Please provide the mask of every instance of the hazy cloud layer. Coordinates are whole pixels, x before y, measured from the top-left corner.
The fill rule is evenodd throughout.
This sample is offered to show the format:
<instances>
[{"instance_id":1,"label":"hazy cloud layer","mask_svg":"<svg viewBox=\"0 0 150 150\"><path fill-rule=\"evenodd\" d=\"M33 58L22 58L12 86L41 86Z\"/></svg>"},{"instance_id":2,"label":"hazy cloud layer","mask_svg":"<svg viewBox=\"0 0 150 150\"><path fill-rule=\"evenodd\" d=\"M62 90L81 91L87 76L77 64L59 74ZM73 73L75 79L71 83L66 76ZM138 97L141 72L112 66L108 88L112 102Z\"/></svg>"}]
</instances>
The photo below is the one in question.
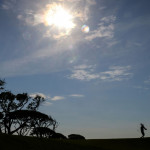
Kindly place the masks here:
<instances>
[{"instance_id":1,"label":"hazy cloud layer","mask_svg":"<svg viewBox=\"0 0 150 150\"><path fill-rule=\"evenodd\" d=\"M43 26L48 27L47 23L45 21L45 14L47 10L52 8L60 4L61 6L62 2L64 6L69 10L72 15L74 19L74 21L78 21L78 24L74 26L82 26L86 20L87 21L90 17L90 7L97 4L95 0L78 0L74 1L70 0L65 1L63 0L55 0L57 1L52 1L46 4L44 8L41 8L36 10L28 9L22 10L22 13L18 14L17 19L18 19L26 24L26 25L35 27L41 24L41 25L45 25ZM57 40L61 38L65 38L69 35L73 34L71 30L67 30L61 31L54 26L52 25L50 25L48 30L48 28L43 32L43 37L46 37L51 38ZM73 28L72 30L74 30Z\"/></svg>"},{"instance_id":2,"label":"hazy cloud layer","mask_svg":"<svg viewBox=\"0 0 150 150\"><path fill-rule=\"evenodd\" d=\"M70 59L66 65L64 60L68 59L68 55L64 56L66 52L70 52L70 54L77 53L72 51L78 51L78 46L81 44L89 44L91 41L91 47L96 44L92 43L95 38L112 38L114 35L114 23L116 19L114 15L102 17L98 23L96 23L97 29L91 31L87 34L82 32L81 27L86 23L90 22L92 9L97 5L97 1L93 0L66 0L68 1L60 0L56 1L52 1L42 5L34 5L34 9L32 5L24 5L27 7L21 7L21 12L17 7L15 10L16 19L20 21L21 25L22 31L20 39L22 39L21 43L33 43L28 45L31 46L31 50L26 53L22 52L27 49L21 46L25 44L18 45L24 50L17 51L20 53L16 55L12 50L11 54L14 58L1 62L0 65L1 70L0 75L3 77L9 77L19 75L31 75L41 73L53 72L57 70L61 70L60 68L67 70L69 65L77 61L77 60L73 58L81 58L79 61L83 59L82 58L82 54L78 53L78 56L70 56L74 59ZM49 7L57 3L64 4L64 6L68 8L73 14L76 27L71 31L67 34L54 26L48 26L45 24L44 13L48 6ZM93 80L91 79L99 78L99 74L90 72L87 69L83 70L77 68L73 76L80 76L81 80ZM5 10L14 7L14 3L19 4L14 0L6 0L0 5ZM108 44L113 46L116 42L109 41ZM34 32L29 32L32 30ZM38 36L34 35L37 34ZM57 63L54 62L57 61Z\"/></svg>"}]
</instances>

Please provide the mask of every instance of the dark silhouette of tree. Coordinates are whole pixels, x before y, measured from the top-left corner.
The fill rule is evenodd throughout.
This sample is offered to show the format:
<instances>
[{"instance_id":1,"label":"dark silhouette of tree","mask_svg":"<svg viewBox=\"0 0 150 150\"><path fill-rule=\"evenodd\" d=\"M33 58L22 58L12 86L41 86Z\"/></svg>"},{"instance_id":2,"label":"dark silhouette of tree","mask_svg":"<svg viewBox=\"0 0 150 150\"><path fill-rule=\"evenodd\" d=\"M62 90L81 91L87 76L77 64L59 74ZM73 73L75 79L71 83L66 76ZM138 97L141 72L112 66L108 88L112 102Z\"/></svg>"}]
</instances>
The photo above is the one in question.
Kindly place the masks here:
<instances>
[{"instance_id":1,"label":"dark silhouette of tree","mask_svg":"<svg viewBox=\"0 0 150 150\"><path fill-rule=\"evenodd\" d=\"M55 132L49 128L45 127L38 127L34 128L30 134L30 135L34 136L34 135L38 137L43 138L43 137L48 138L52 137L53 134L55 134Z\"/></svg>"},{"instance_id":2,"label":"dark silhouette of tree","mask_svg":"<svg viewBox=\"0 0 150 150\"><path fill-rule=\"evenodd\" d=\"M9 114L9 118L12 120L13 126L15 129L15 130L11 132L13 133L17 132L20 135L27 135L31 130L35 128L42 127L48 128L48 127L52 126L53 129L53 123L54 119L52 117L40 112L32 110L18 110L10 113Z\"/></svg>"},{"instance_id":3,"label":"dark silhouette of tree","mask_svg":"<svg viewBox=\"0 0 150 150\"><path fill-rule=\"evenodd\" d=\"M1 111L0 113L0 133L2 133L2 123L1 119L3 118L3 115Z\"/></svg>"},{"instance_id":4,"label":"dark silhouette of tree","mask_svg":"<svg viewBox=\"0 0 150 150\"><path fill-rule=\"evenodd\" d=\"M14 94L10 91L2 91L0 94L0 111L1 109L0 116L0 133L12 134L17 133L20 135L28 135L31 130L38 128L49 128L51 125L54 132L57 127L58 127L58 122L50 116L47 115L38 111L37 111L39 107L45 100L44 98L38 95L37 94L34 98L29 96L27 93L15 94L17 95ZM0 89L2 90L5 83L5 81L4 80L0 80Z\"/></svg>"},{"instance_id":5,"label":"dark silhouette of tree","mask_svg":"<svg viewBox=\"0 0 150 150\"><path fill-rule=\"evenodd\" d=\"M5 80L0 79L0 90L3 90L3 88L4 90Z\"/></svg>"},{"instance_id":6,"label":"dark silhouette of tree","mask_svg":"<svg viewBox=\"0 0 150 150\"><path fill-rule=\"evenodd\" d=\"M11 134L12 134L18 131L19 129L24 127L25 126L25 122L24 124L22 119L20 122L22 122L19 124L18 122L19 118L17 121L17 125L18 123L20 126L19 126L15 129L12 131L11 131L12 126L14 123L16 124L14 121L14 118L10 117L12 112L21 113L16 110L22 110L24 108L28 109L26 110L31 110L36 111L39 107L40 105L44 100L45 99L37 95L36 97L32 99L33 98L29 97L27 93L24 93L15 95L9 91L5 91L5 92L0 93L0 108L2 111L3 117L1 123L1 130L3 127L4 133ZM23 114L24 116L26 115L24 114ZM24 117L23 119L25 119Z\"/></svg>"},{"instance_id":7,"label":"dark silhouette of tree","mask_svg":"<svg viewBox=\"0 0 150 150\"><path fill-rule=\"evenodd\" d=\"M56 129L59 125L59 124L54 118L53 121L53 131L57 130Z\"/></svg>"},{"instance_id":8,"label":"dark silhouette of tree","mask_svg":"<svg viewBox=\"0 0 150 150\"><path fill-rule=\"evenodd\" d=\"M37 110L42 102L46 101L45 100L44 98L38 95L36 95L35 98L32 99L32 101L27 107L28 110Z\"/></svg>"},{"instance_id":9,"label":"dark silhouette of tree","mask_svg":"<svg viewBox=\"0 0 150 150\"><path fill-rule=\"evenodd\" d=\"M56 139L67 139L67 137L60 133L57 133L51 129L47 127L37 127L33 129L30 134L31 136L35 136L41 138L48 138L53 139L51 138Z\"/></svg>"},{"instance_id":10,"label":"dark silhouette of tree","mask_svg":"<svg viewBox=\"0 0 150 150\"><path fill-rule=\"evenodd\" d=\"M17 108L17 104L15 102L15 95L10 92L2 92L0 95L0 107L2 111L3 116L2 121L2 127L4 127L4 132L10 134L10 130L12 122L11 121L9 118L9 112L13 110L16 110Z\"/></svg>"}]
</instances>

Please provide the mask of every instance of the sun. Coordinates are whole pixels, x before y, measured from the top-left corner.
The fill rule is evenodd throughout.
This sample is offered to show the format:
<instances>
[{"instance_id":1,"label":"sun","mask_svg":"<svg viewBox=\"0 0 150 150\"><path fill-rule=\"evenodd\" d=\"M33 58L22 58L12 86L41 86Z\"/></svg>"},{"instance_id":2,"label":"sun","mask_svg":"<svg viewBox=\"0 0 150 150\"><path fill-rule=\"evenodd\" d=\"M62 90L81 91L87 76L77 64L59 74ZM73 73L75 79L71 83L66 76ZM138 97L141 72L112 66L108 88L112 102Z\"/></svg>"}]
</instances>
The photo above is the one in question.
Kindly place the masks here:
<instances>
[{"instance_id":1,"label":"sun","mask_svg":"<svg viewBox=\"0 0 150 150\"><path fill-rule=\"evenodd\" d=\"M46 24L50 26L53 25L59 28L60 28L68 30L72 29L76 26L75 25L73 21L73 17L69 11L68 11L60 5L58 5L54 4L56 5L52 5L48 7L48 9L45 14L45 18Z\"/></svg>"}]
</instances>

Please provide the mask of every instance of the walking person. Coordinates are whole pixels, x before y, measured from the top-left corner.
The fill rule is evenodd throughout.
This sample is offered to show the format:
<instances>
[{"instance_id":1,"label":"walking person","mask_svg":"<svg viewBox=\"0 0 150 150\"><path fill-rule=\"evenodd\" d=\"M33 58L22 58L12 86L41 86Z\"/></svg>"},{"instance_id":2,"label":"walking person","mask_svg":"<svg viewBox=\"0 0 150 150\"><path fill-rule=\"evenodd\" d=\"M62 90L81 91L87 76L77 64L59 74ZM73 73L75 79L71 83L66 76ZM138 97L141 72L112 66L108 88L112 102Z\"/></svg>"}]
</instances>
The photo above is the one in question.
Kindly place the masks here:
<instances>
[{"instance_id":1,"label":"walking person","mask_svg":"<svg viewBox=\"0 0 150 150\"><path fill-rule=\"evenodd\" d=\"M142 134L141 138L144 138L145 134L144 130L147 130L144 125L144 124L141 123L141 128L140 126L141 134Z\"/></svg>"}]
</instances>

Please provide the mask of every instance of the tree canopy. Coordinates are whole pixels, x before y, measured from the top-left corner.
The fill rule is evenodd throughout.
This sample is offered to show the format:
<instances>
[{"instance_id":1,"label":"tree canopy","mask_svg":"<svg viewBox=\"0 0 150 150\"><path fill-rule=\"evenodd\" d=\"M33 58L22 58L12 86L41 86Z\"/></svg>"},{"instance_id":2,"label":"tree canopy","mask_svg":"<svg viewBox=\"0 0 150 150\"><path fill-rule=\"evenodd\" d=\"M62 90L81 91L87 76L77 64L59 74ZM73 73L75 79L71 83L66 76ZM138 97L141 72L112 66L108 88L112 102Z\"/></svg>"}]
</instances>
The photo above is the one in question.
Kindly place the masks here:
<instances>
[{"instance_id":1,"label":"tree canopy","mask_svg":"<svg viewBox=\"0 0 150 150\"><path fill-rule=\"evenodd\" d=\"M48 128L48 127L52 126L52 129L55 130L55 129L58 125L57 121L50 116L47 115L38 111L37 111L40 106L45 100L44 98L38 95L37 95L34 97L30 97L28 93L22 93L14 94L10 91L5 91L7 90L0 92L0 111L1 109L0 116L0 132L11 134L17 133L20 135L24 135L29 133L33 128L42 127ZM4 86L5 82L4 80L0 80L0 89L2 90Z\"/></svg>"}]
</instances>

